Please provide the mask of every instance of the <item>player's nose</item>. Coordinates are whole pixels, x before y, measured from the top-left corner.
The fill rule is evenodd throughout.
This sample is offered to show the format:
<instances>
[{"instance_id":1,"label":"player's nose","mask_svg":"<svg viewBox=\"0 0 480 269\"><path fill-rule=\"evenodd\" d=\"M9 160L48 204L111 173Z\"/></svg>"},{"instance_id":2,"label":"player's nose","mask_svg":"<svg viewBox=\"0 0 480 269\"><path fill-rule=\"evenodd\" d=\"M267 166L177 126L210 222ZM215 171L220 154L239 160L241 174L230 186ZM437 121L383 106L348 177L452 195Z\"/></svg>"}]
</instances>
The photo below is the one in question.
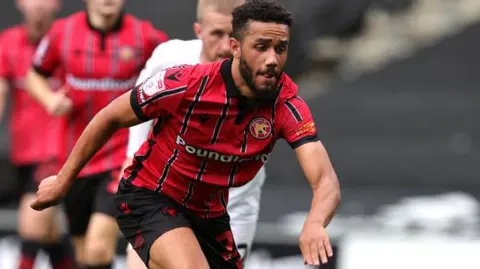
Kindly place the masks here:
<instances>
[{"instance_id":1,"label":"player's nose","mask_svg":"<svg viewBox=\"0 0 480 269\"><path fill-rule=\"evenodd\" d=\"M277 54L274 49L271 49L266 52L267 54L266 58L265 59L265 65L268 67L274 67L274 68L278 66L278 63Z\"/></svg>"},{"instance_id":2,"label":"player's nose","mask_svg":"<svg viewBox=\"0 0 480 269\"><path fill-rule=\"evenodd\" d=\"M228 35L224 35L221 42L220 43L220 49L224 55L230 52L230 39Z\"/></svg>"}]
</instances>

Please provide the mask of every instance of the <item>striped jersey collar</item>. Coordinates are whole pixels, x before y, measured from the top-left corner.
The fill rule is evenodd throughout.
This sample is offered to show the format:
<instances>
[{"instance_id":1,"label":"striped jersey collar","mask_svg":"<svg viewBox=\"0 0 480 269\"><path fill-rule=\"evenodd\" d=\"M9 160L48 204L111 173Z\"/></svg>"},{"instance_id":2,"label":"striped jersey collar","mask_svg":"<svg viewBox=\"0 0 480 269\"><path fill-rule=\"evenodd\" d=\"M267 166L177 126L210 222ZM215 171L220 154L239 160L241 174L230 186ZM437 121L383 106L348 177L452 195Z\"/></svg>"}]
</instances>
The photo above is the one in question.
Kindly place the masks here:
<instances>
[{"instance_id":1,"label":"striped jersey collar","mask_svg":"<svg viewBox=\"0 0 480 269\"><path fill-rule=\"evenodd\" d=\"M112 28L106 31L105 30L96 28L91 22L89 18L88 11L85 11L85 15L86 21L90 29L97 32L105 34L113 32L117 32L121 30L123 23L125 14L122 10L117 20L114 24Z\"/></svg>"},{"instance_id":2,"label":"striped jersey collar","mask_svg":"<svg viewBox=\"0 0 480 269\"><path fill-rule=\"evenodd\" d=\"M232 69L232 65L233 59L229 58L222 63L221 70L221 74L225 84L227 92L228 97L242 97L240 90L237 88L234 82L231 70Z\"/></svg>"}]
</instances>

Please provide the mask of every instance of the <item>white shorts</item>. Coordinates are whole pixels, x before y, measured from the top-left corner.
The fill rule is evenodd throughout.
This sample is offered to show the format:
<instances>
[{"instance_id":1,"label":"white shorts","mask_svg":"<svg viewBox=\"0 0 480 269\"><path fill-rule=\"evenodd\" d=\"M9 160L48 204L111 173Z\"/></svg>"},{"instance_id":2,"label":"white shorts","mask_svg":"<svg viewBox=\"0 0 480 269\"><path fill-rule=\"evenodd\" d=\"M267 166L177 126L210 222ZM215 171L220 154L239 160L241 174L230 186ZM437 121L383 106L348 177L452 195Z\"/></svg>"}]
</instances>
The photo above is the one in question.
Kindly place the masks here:
<instances>
[{"instance_id":1,"label":"white shorts","mask_svg":"<svg viewBox=\"0 0 480 269\"><path fill-rule=\"evenodd\" d=\"M266 172L264 167L262 167L252 181L243 186L230 189L228 205L227 210L231 218L230 223L235 242L242 257L248 254L251 248L256 230L260 208L261 190L266 178ZM133 249L130 243L127 245L127 251Z\"/></svg>"}]
</instances>

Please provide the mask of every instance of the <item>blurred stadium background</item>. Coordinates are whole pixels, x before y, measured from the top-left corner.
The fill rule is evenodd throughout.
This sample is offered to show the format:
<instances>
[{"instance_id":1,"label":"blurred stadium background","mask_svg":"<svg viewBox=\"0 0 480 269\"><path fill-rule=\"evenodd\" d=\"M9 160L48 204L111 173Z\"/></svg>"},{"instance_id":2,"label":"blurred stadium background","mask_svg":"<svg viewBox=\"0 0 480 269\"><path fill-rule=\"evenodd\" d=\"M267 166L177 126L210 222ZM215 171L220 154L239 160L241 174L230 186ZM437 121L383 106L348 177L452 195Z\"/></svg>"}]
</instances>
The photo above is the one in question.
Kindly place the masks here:
<instances>
[{"instance_id":1,"label":"blurred stadium background","mask_svg":"<svg viewBox=\"0 0 480 269\"><path fill-rule=\"evenodd\" d=\"M349 269L480 268L479 205L480 191L480 51L480 0L281 0L296 15L297 23L293 31L287 72L295 78L312 109L318 125L320 135L331 155L342 185L343 201L335 219L328 229L336 248L335 260L322 268ZM302 269L303 261L298 251L297 239L310 203L311 193L288 146L282 142L274 153L267 167L268 177L263 193L260 220L254 248L248 268ZM4 121L0 127L0 269L14 269L18 245L15 237L17 197L15 176L9 166L7 125ZM173 38L193 39L191 26L195 16L195 0L127 1L127 10L140 17L151 20L157 27L164 30ZM20 18L11 1L1 1L0 30L19 22ZM64 1L63 16L82 8L82 1ZM116 269L124 268L123 259L125 241L119 247ZM49 268L39 260L38 269Z\"/></svg>"}]
</instances>

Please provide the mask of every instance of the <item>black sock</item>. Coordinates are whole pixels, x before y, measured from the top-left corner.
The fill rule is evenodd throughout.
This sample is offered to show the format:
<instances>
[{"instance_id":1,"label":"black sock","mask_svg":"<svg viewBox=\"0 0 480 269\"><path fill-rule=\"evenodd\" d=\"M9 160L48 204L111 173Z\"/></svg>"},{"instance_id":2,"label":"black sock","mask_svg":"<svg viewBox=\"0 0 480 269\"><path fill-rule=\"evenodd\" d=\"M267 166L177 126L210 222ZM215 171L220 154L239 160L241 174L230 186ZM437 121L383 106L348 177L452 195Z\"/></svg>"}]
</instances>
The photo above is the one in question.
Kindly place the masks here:
<instances>
[{"instance_id":1,"label":"black sock","mask_svg":"<svg viewBox=\"0 0 480 269\"><path fill-rule=\"evenodd\" d=\"M74 268L74 259L73 248L69 239L67 237L60 239L57 243L46 245L45 246L44 250L48 253L52 267L54 269L70 269Z\"/></svg>"},{"instance_id":2,"label":"black sock","mask_svg":"<svg viewBox=\"0 0 480 269\"><path fill-rule=\"evenodd\" d=\"M107 264L103 265L97 265L93 266L89 265L84 268L88 269L110 269L114 268L112 266L112 264Z\"/></svg>"},{"instance_id":3,"label":"black sock","mask_svg":"<svg viewBox=\"0 0 480 269\"><path fill-rule=\"evenodd\" d=\"M34 241L26 240L21 240L20 256L20 260L18 264L18 269L33 269L33 268L37 254L40 249L42 249L42 244L38 242Z\"/></svg>"}]
</instances>

